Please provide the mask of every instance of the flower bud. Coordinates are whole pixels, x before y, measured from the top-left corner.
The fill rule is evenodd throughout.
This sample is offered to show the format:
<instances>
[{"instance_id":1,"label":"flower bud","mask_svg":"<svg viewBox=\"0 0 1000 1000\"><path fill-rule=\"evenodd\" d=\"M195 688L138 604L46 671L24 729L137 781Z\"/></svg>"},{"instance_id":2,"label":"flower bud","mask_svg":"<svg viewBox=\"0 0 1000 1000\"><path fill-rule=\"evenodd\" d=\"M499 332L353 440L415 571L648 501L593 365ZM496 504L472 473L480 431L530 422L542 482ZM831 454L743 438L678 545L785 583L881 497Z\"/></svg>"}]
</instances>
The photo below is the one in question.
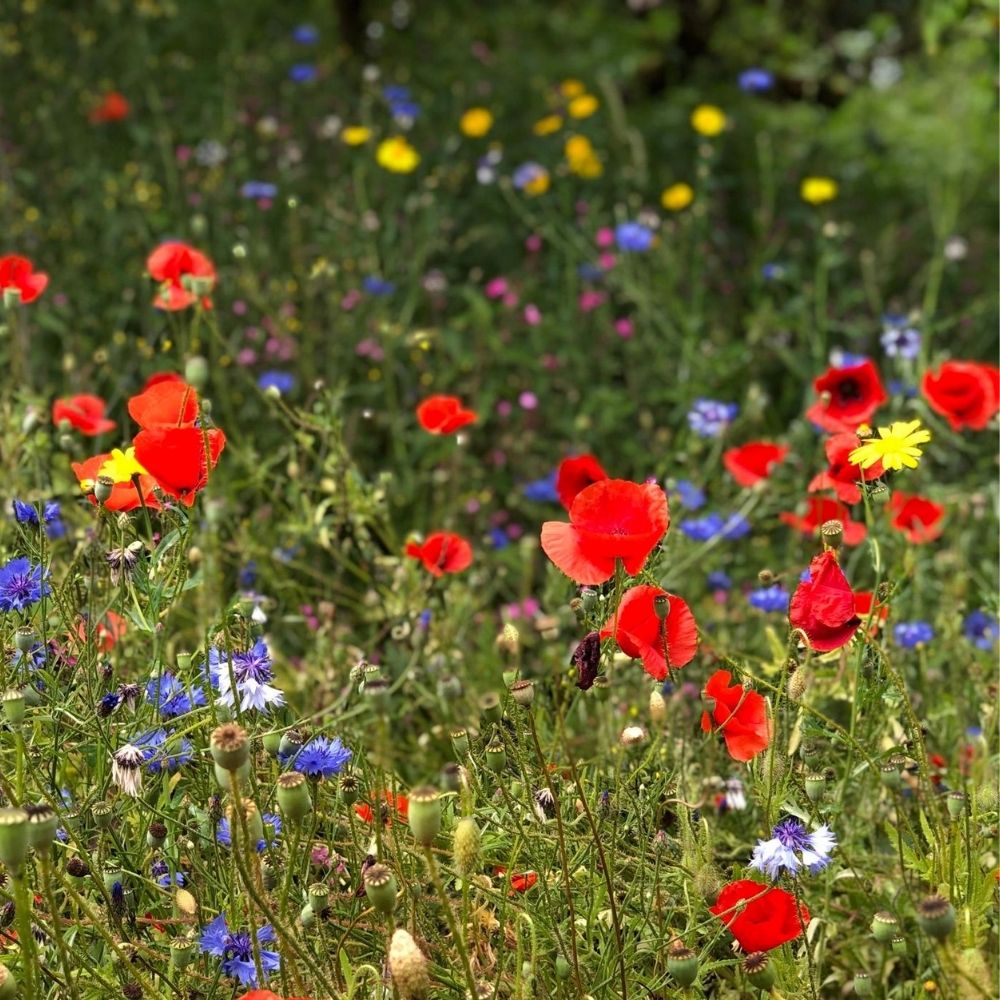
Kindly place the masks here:
<instances>
[{"instance_id":1,"label":"flower bud","mask_svg":"<svg viewBox=\"0 0 1000 1000\"><path fill-rule=\"evenodd\" d=\"M853 990L855 995L862 997L868 997L873 995L873 985L870 976L866 973L861 972L856 974L853 982Z\"/></svg>"},{"instance_id":2,"label":"flower bud","mask_svg":"<svg viewBox=\"0 0 1000 1000\"><path fill-rule=\"evenodd\" d=\"M437 790L430 786L422 786L410 792L408 819L415 841L422 846L430 847L441 830L441 807L440 796Z\"/></svg>"},{"instance_id":3,"label":"flower bud","mask_svg":"<svg viewBox=\"0 0 1000 1000\"><path fill-rule=\"evenodd\" d=\"M316 914L310 903L307 903L300 909L299 920L303 928L308 928L315 922Z\"/></svg>"},{"instance_id":4,"label":"flower bud","mask_svg":"<svg viewBox=\"0 0 1000 1000\"><path fill-rule=\"evenodd\" d=\"M52 807L45 803L25 806L25 811L28 815L28 836L29 844L38 854L50 852L54 841L58 825L58 818Z\"/></svg>"},{"instance_id":5,"label":"flower bud","mask_svg":"<svg viewBox=\"0 0 1000 1000\"><path fill-rule=\"evenodd\" d=\"M170 965L173 970L180 971L188 967L194 960L197 954L194 940L184 937L176 937L170 941Z\"/></svg>"},{"instance_id":6,"label":"flower bud","mask_svg":"<svg viewBox=\"0 0 1000 1000\"><path fill-rule=\"evenodd\" d=\"M667 955L667 970L682 987L689 987L697 980L699 962L698 956L679 939L673 941L668 948Z\"/></svg>"},{"instance_id":7,"label":"flower bud","mask_svg":"<svg viewBox=\"0 0 1000 1000\"><path fill-rule=\"evenodd\" d=\"M246 731L236 723L227 723L217 727L211 734L210 743L211 754L216 764L229 772L238 771L249 761L249 742Z\"/></svg>"},{"instance_id":8,"label":"flower bud","mask_svg":"<svg viewBox=\"0 0 1000 1000\"><path fill-rule=\"evenodd\" d=\"M6 691L3 695L3 707L4 713L8 721L13 725L18 725L23 721L25 713L25 697L23 689L11 688Z\"/></svg>"},{"instance_id":9,"label":"flower bud","mask_svg":"<svg viewBox=\"0 0 1000 1000\"><path fill-rule=\"evenodd\" d=\"M948 937L954 929L956 924L956 912L950 901L939 895L931 895L920 901L916 907L918 924L924 932L935 939L942 940Z\"/></svg>"},{"instance_id":10,"label":"flower bud","mask_svg":"<svg viewBox=\"0 0 1000 1000\"><path fill-rule=\"evenodd\" d=\"M804 783L806 794L809 800L814 803L819 802L822 798L825 792L826 786L826 778L824 774L820 773L811 773L806 776Z\"/></svg>"},{"instance_id":11,"label":"flower bud","mask_svg":"<svg viewBox=\"0 0 1000 1000\"><path fill-rule=\"evenodd\" d=\"M794 702L800 702L808 687L808 676L805 670L799 668L789 677L787 691L789 699Z\"/></svg>"},{"instance_id":12,"label":"flower bud","mask_svg":"<svg viewBox=\"0 0 1000 1000\"><path fill-rule=\"evenodd\" d=\"M28 813L22 809L9 807L0 809L0 861L16 875L20 872L22 866L27 857L29 844L28 833Z\"/></svg>"},{"instance_id":13,"label":"flower bud","mask_svg":"<svg viewBox=\"0 0 1000 1000\"><path fill-rule=\"evenodd\" d=\"M364 870L362 878L366 896L375 910L384 916L390 916L395 909L398 889L395 877L389 868L382 864L376 863Z\"/></svg>"},{"instance_id":14,"label":"flower bud","mask_svg":"<svg viewBox=\"0 0 1000 1000\"><path fill-rule=\"evenodd\" d=\"M464 757L468 754L470 746L469 737L465 729L456 730L451 733L452 746L457 756Z\"/></svg>"},{"instance_id":15,"label":"flower bud","mask_svg":"<svg viewBox=\"0 0 1000 1000\"><path fill-rule=\"evenodd\" d=\"M389 946L388 963L393 982L399 991L402 1000L416 1000L426 993L430 984L427 960L408 931L399 927L394 933Z\"/></svg>"},{"instance_id":16,"label":"flower bud","mask_svg":"<svg viewBox=\"0 0 1000 1000\"><path fill-rule=\"evenodd\" d=\"M751 985L759 989L769 990L774 984L776 977L774 969L767 952L758 951L748 954L741 965Z\"/></svg>"},{"instance_id":17,"label":"flower bud","mask_svg":"<svg viewBox=\"0 0 1000 1000\"><path fill-rule=\"evenodd\" d=\"M276 783L276 797L279 807L286 818L292 825L298 825L311 813L313 806L306 778L302 773L295 771L289 771L278 776Z\"/></svg>"},{"instance_id":18,"label":"flower bud","mask_svg":"<svg viewBox=\"0 0 1000 1000\"><path fill-rule=\"evenodd\" d=\"M557 979L562 980L568 979L572 970L570 964L563 955L558 955L555 960L554 967Z\"/></svg>"},{"instance_id":19,"label":"flower bud","mask_svg":"<svg viewBox=\"0 0 1000 1000\"><path fill-rule=\"evenodd\" d=\"M955 821L959 820L965 813L966 807L966 794L960 791L951 791L946 798L946 804L950 817Z\"/></svg>"},{"instance_id":20,"label":"flower bud","mask_svg":"<svg viewBox=\"0 0 1000 1000\"><path fill-rule=\"evenodd\" d=\"M651 722L657 726L663 726L667 720L667 709L666 702L658 688L653 688L650 693L649 700L649 711Z\"/></svg>"},{"instance_id":21,"label":"flower bud","mask_svg":"<svg viewBox=\"0 0 1000 1000\"><path fill-rule=\"evenodd\" d=\"M710 905L715 903L722 889L723 881L719 872L712 864L705 864L695 872L693 883L698 894Z\"/></svg>"},{"instance_id":22,"label":"flower bud","mask_svg":"<svg viewBox=\"0 0 1000 1000\"><path fill-rule=\"evenodd\" d=\"M523 707L527 707L531 705L534 699L535 690L533 681L526 679L515 681L510 689L513 700L519 705Z\"/></svg>"},{"instance_id":23,"label":"flower bud","mask_svg":"<svg viewBox=\"0 0 1000 1000\"><path fill-rule=\"evenodd\" d=\"M463 877L467 877L481 867L481 835L474 817L468 816L460 820L455 828L453 836L453 854L455 866L458 871Z\"/></svg>"},{"instance_id":24,"label":"flower bud","mask_svg":"<svg viewBox=\"0 0 1000 1000\"><path fill-rule=\"evenodd\" d=\"M207 360L201 356L194 356L187 359L185 366L184 379L190 384L199 390L203 390L207 384L209 375L209 366Z\"/></svg>"},{"instance_id":25,"label":"flower bud","mask_svg":"<svg viewBox=\"0 0 1000 1000\"><path fill-rule=\"evenodd\" d=\"M498 741L493 741L485 748L485 759L487 767L496 774L502 773L506 767L507 761L507 756L505 748L502 742Z\"/></svg>"},{"instance_id":26,"label":"flower bud","mask_svg":"<svg viewBox=\"0 0 1000 1000\"><path fill-rule=\"evenodd\" d=\"M899 929L898 919L891 913L886 911L879 911L874 915L871 925L871 929L874 939L881 943L889 943L897 936Z\"/></svg>"}]
</instances>

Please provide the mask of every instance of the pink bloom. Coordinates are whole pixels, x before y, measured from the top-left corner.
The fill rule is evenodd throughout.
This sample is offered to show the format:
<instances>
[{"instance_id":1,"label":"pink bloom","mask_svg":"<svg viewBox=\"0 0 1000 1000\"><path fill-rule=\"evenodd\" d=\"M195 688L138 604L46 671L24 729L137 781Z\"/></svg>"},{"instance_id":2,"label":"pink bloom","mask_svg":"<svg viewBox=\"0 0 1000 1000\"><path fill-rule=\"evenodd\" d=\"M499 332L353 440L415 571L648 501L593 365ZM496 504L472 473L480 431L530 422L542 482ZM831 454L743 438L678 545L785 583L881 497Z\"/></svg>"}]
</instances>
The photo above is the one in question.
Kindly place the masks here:
<instances>
[{"instance_id":1,"label":"pink bloom","mask_svg":"<svg viewBox=\"0 0 1000 1000\"><path fill-rule=\"evenodd\" d=\"M538 404L538 397L532 392L526 391L519 394L518 401L521 407L526 410L533 410L537 408Z\"/></svg>"},{"instance_id":2,"label":"pink bloom","mask_svg":"<svg viewBox=\"0 0 1000 1000\"><path fill-rule=\"evenodd\" d=\"M531 326L536 326L540 324L542 319L542 313L535 304L530 303L525 306L523 313L524 321Z\"/></svg>"},{"instance_id":3,"label":"pink bloom","mask_svg":"<svg viewBox=\"0 0 1000 1000\"><path fill-rule=\"evenodd\" d=\"M344 295L340 303L342 310L347 311L353 310L360 302L362 297L360 292L356 290L352 290Z\"/></svg>"},{"instance_id":4,"label":"pink bloom","mask_svg":"<svg viewBox=\"0 0 1000 1000\"><path fill-rule=\"evenodd\" d=\"M616 257L613 253L605 252L600 255L598 261L600 268L605 271L611 270L616 265Z\"/></svg>"},{"instance_id":5,"label":"pink bloom","mask_svg":"<svg viewBox=\"0 0 1000 1000\"><path fill-rule=\"evenodd\" d=\"M525 241L525 248L530 253L539 253L543 244L542 237L537 234L530 234Z\"/></svg>"},{"instance_id":6,"label":"pink bloom","mask_svg":"<svg viewBox=\"0 0 1000 1000\"><path fill-rule=\"evenodd\" d=\"M625 317L615 320L614 327L619 336L626 340L634 335L634 325L630 318Z\"/></svg>"},{"instance_id":7,"label":"pink bloom","mask_svg":"<svg viewBox=\"0 0 1000 1000\"><path fill-rule=\"evenodd\" d=\"M579 307L580 311L586 313L595 310L606 301L606 297L605 293L593 290L584 290L579 297Z\"/></svg>"},{"instance_id":8,"label":"pink bloom","mask_svg":"<svg viewBox=\"0 0 1000 1000\"><path fill-rule=\"evenodd\" d=\"M488 298L493 299L497 299L503 297L508 291L509 286L506 278L502 277L497 277L490 280L485 287L485 293Z\"/></svg>"},{"instance_id":9,"label":"pink bloom","mask_svg":"<svg viewBox=\"0 0 1000 1000\"><path fill-rule=\"evenodd\" d=\"M502 300L504 306L511 309L515 308L518 305L519 297L517 293L513 291L508 291L503 295Z\"/></svg>"},{"instance_id":10,"label":"pink bloom","mask_svg":"<svg viewBox=\"0 0 1000 1000\"><path fill-rule=\"evenodd\" d=\"M614 229L607 227L602 227L597 232L595 236L595 243L600 248L606 248L614 245L615 239Z\"/></svg>"}]
</instances>

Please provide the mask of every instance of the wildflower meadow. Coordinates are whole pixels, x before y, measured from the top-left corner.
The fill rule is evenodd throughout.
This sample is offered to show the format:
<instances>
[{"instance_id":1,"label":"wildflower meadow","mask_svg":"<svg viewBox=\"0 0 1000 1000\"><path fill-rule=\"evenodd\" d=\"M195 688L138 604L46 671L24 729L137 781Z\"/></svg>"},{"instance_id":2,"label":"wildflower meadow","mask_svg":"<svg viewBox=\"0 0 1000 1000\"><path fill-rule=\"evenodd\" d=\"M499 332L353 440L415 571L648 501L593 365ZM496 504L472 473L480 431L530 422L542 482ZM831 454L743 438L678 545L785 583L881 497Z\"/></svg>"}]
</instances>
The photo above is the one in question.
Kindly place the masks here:
<instances>
[{"instance_id":1,"label":"wildflower meadow","mask_svg":"<svg viewBox=\"0 0 1000 1000\"><path fill-rule=\"evenodd\" d=\"M13 1L0 14L0 352L5 380L0 412L0 1000L446 1000L989 998L998 996L998 725L997 8L983 0L811 3L654 0L296 0Z\"/></svg>"}]
</instances>

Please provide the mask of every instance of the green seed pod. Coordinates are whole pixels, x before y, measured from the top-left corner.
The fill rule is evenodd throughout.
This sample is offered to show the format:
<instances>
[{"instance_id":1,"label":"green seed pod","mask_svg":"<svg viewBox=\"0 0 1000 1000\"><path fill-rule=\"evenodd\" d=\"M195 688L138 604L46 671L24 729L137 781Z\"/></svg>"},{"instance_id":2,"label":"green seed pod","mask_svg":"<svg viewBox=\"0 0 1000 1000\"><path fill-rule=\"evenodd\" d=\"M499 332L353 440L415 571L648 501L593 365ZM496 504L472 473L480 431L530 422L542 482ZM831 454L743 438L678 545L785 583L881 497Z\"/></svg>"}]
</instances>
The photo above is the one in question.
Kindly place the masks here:
<instances>
[{"instance_id":1,"label":"green seed pod","mask_svg":"<svg viewBox=\"0 0 1000 1000\"><path fill-rule=\"evenodd\" d=\"M297 730L288 730L281 735L279 743L279 754L283 757L287 759L295 756L302 747L305 741L302 735Z\"/></svg>"},{"instance_id":2,"label":"green seed pod","mask_svg":"<svg viewBox=\"0 0 1000 1000\"><path fill-rule=\"evenodd\" d=\"M25 807L28 817L28 836L30 846L38 853L47 853L51 851L58 825L58 818L52 807L45 803L30 805Z\"/></svg>"},{"instance_id":3,"label":"green seed pod","mask_svg":"<svg viewBox=\"0 0 1000 1000\"><path fill-rule=\"evenodd\" d=\"M340 796L344 803L349 807L353 805L357 800L359 791L358 781L356 777L347 773L340 778L339 787Z\"/></svg>"},{"instance_id":4,"label":"green seed pod","mask_svg":"<svg viewBox=\"0 0 1000 1000\"><path fill-rule=\"evenodd\" d=\"M502 708L499 696L495 693L490 692L481 697L479 702L480 710L484 718L489 722L494 723L498 723L502 717Z\"/></svg>"},{"instance_id":5,"label":"green seed pod","mask_svg":"<svg viewBox=\"0 0 1000 1000\"><path fill-rule=\"evenodd\" d=\"M271 859L264 859L261 863L261 868L262 880L265 890L269 892L274 890L279 885L280 877L280 872Z\"/></svg>"},{"instance_id":6,"label":"green seed pod","mask_svg":"<svg viewBox=\"0 0 1000 1000\"><path fill-rule=\"evenodd\" d=\"M113 478L105 475L99 475L94 482L93 487L93 495L98 504L103 504L109 500L112 494L115 483Z\"/></svg>"},{"instance_id":7,"label":"green seed pod","mask_svg":"<svg viewBox=\"0 0 1000 1000\"><path fill-rule=\"evenodd\" d=\"M215 763L227 771L238 771L244 764L248 763L250 754L249 740L246 731L236 723L226 723L216 728L211 734L210 743L211 754Z\"/></svg>"},{"instance_id":8,"label":"green seed pod","mask_svg":"<svg viewBox=\"0 0 1000 1000\"><path fill-rule=\"evenodd\" d=\"M313 806L306 777L298 771L290 771L279 775L276 784L276 798L280 809L290 824L299 825L312 812Z\"/></svg>"},{"instance_id":9,"label":"green seed pod","mask_svg":"<svg viewBox=\"0 0 1000 1000\"><path fill-rule=\"evenodd\" d=\"M470 746L469 736L465 728L451 732L451 737L453 748L458 757L464 757L468 754Z\"/></svg>"},{"instance_id":10,"label":"green seed pod","mask_svg":"<svg viewBox=\"0 0 1000 1000\"><path fill-rule=\"evenodd\" d=\"M266 752L273 758L277 758L280 748L283 734L278 731L271 731L263 735L262 740L262 744Z\"/></svg>"},{"instance_id":11,"label":"green seed pod","mask_svg":"<svg viewBox=\"0 0 1000 1000\"><path fill-rule=\"evenodd\" d=\"M447 762L442 768L440 774L440 785L443 791L450 792L456 792L460 791L463 785L463 770L462 766L454 762Z\"/></svg>"},{"instance_id":12,"label":"green seed pod","mask_svg":"<svg viewBox=\"0 0 1000 1000\"><path fill-rule=\"evenodd\" d=\"M564 956L558 955L555 960L554 967L557 979L561 980L565 980L569 978L571 972L571 968L570 964Z\"/></svg>"},{"instance_id":13,"label":"green seed pod","mask_svg":"<svg viewBox=\"0 0 1000 1000\"><path fill-rule=\"evenodd\" d=\"M23 625L18 627L15 633L15 646L23 655L30 651L36 640L36 634L34 628L29 625Z\"/></svg>"},{"instance_id":14,"label":"green seed pod","mask_svg":"<svg viewBox=\"0 0 1000 1000\"><path fill-rule=\"evenodd\" d=\"M153 820L147 829L147 846L154 849L162 847L165 842L167 835L167 826L158 820Z\"/></svg>"},{"instance_id":15,"label":"green seed pod","mask_svg":"<svg viewBox=\"0 0 1000 1000\"><path fill-rule=\"evenodd\" d=\"M258 842L264 839L264 827L262 815L253 802L244 800L242 804L246 822L247 835L255 850ZM231 808L230 813L230 829L232 830L234 822L239 823L239 818L234 816Z\"/></svg>"},{"instance_id":16,"label":"green seed pod","mask_svg":"<svg viewBox=\"0 0 1000 1000\"><path fill-rule=\"evenodd\" d=\"M9 807L0 809L0 861L17 876L27 858L29 845L28 824L28 813L22 809Z\"/></svg>"},{"instance_id":17,"label":"green seed pod","mask_svg":"<svg viewBox=\"0 0 1000 1000\"><path fill-rule=\"evenodd\" d=\"M855 995L862 997L868 997L873 995L874 988L870 976L866 973L858 973L853 980L853 990Z\"/></svg>"},{"instance_id":18,"label":"green seed pod","mask_svg":"<svg viewBox=\"0 0 1000 1000\"><path fill-rule=\"evenodd\" d=\"M112 864L105 867L103 871L102 876L105 888L108 893L113 893L115 885L124 886L125 880L125 876L123 870L120 866Z\"/></svg>"},{"instance_id":19,"label":"green seed pod","mask_svg":"<svg viewBox=\"0 0 1000 1000\"><path fill-rule=\"evenodd\" d=\"M897 936L899 929L898 919L891 913L886 911L879 911L874 915L871 925L871 929L874 939L881 943L890 943Z\"/></svg>"},{"instance_id":20,"label":"green seed pod","mask_svg":"<svg viewBox=\"0 0 1000 1000\"><path fill-rule=\"evenodd\" d=\"M194 960L197 954L194 940L183 937L175 937L170 943L170 967L179 972L188 967Z\"/></svg>"},{"instance_id":21,"label":"green seed pod","mask_svg":"<svg viewBox=\"0 0 1000 1000\"><path fill-rule=\"evenodd\" d=\"M13 726L19 725L23 721L25 714L25 695L23 690L13 688L7 690L3 696L3 707L4 713L9 723Z\"/></svg>"},{"instance_id":22,"label":"green seed pod","mask_svg":"<svg viewBox=\"0 0 1000 1000\"><path fill-rule=\"evenodd\" d=\"M460 679L451 674L446 674L439 678L437 682L437 693L439 698L443 701L454 701L460 698L463 692L463 687Z\"/></svg>"},{"instance_id":23,"label":"green seed pod","mask_svg":"<svg viewBox=\"0 0 1000 1000\"><path fill-rule=\"evenodd\" d=\"M453 854L455 866L458 871L463 877L467 877L481 867L481 835L474 817L468 816L460 820L455 828L453 836Z\"/></svg>"},{"instance_id":24,"label":"green seed pod","mask_svg":"<svg viewBox=\"0 0 1000 1000\"><path fill-rule=\"evenodd\" d=\"M908 951L907 939L901 935L898 935L891 940L891 949L894 955L905 955Z\"/></svg>"},{"instance_id":25,"label":"green seed pod","mask_svg":"<svg viewBox=\"0 0 1000 1000\"><path fill-rule=\"evenodd\" d=\"M485 754L485 759L487 767L496 774L502 773L506 767L507 761L507 756L505 748L502 742L496 741L491 743L486 747Z\"/></svg>"},{"instance_id":26,"label":"green seed pod","mask_svg":"<svg viewBox=\"0 0 1000 1000\"><path fill-rule=\"evenodd\" d=\"M715 903L721 891L723 880L718 870L713 865L704 865L696 871L694 878L694 886L701 897L710 905Z\"/></svg>"},{"instance_id":27,"label":"green seed pod","mask_svg":"<svg viewBox=\"0 0 1000 1000\"><path fill-rule=\"evenodd\" d=\"M430 786L422 786L412 791L409 797L409 824L415 840L420 845L430 847L441 830L441 807L440 796L437 790Z\"/></svg>"},{"instance_id":28,"label":"green seed pod","mask_svg":"<svg viewBox=\"0 0 1000 1000\"><path fill-rule=\"evenodd\" d=\"M213 763L213 769L217 783L222 790L227 791L232 791L232 772L216 763ZM249 760L235 772L240 785L243 786L250 774L251 766Z\"/></svg>"},{"instance_id":29,"label":"green seed pod","mask_svg":"<svg viewBox=\"0 0 1000 1000\"><path fill-rule=\"evenodd\" d=\"M510 688L513 700L519 705L523 707L527 707L531 705L534 699L535 690L534 683L530 680L525 679L516 681Z\"/></svg>"},{"instance_id":30,"label":"green seed pod","mask_svg":"<svg viewBox=\"0 0 1000 1000\"><path fill-rule=\"evenodd\" d=\"M917 906L917 921L922 930L935 939L942 940L948 937L954 929L956 924L956 912L950 901L939 895L931 895L920 901Z\"/></svg>"},{"instance_id":31,"label":"green seed pod","mask_svg":"<svg viewBox=\"0 0 1000 1000\"><path fill-rule=\"evenodd\" d=\"M599 595L597 591L588 587L581 590L580 597L584 609L587 613L591 613L596 609L599 599Z\"/></svg>"},{"instance_id":32,"label":"green seed pod","mask_svg":"<svg viewBox=\"0 0 1000 1000\"><path fill-rule=\"evenodd\" d=\"M820 773L811 773L806 776L804 783L806 794L810 801L815 803L820 801L823 797L826 787L826 776Z\"/></svg>"},{"instance_id":33,"label":"green seed pod","mask_svg":"<svg viewBox=\"0 0 1000 1000\"><path fill-rule=\"evenodd\" d=\"M667 954L667 969L680 986L687 987L691 986L697 978L699 962L697 954L689 948L680 940L675 940L670 944Z\"/></svg>"},{"instance_id":34,"label":"green seed pod","mask_svg":"<svg viewBox=\"0 0 1000 1000\"><path fill-rule=\"evenodd\" d=\"M205 386L207 385L209 373L209 365L206 359L201 356L192 356L187 359L184 372L185 381L196 388L200 391L204 390Z\"/></svg>"},{"instance_id":35,"label":"green seed pod","mask_svg":"<svg viewBox=\"0 0 1000 1000\"><path fill-rule=\"evenodd\" d=\"M759 989L769 990L774 984L776 976L773 966L769 959L767 952L758 951L747 955L742 964L743 970L751 984Z\"/></svg>"},{"instance_id":36,"label":"green seed pod","mask_svg":"<svg viewBox=\"0 0 1000 1000\"><path fill-rule=\"evenodd\" d=\"M19 990L16 978L12 972L4 965L0 964L0 1000L12 1000L19 995Z\"/></svg>"},{"instance_id":37,"label":"green seed pod","mask_svg":"<svg viewBox=\"0 0 1000 1000\"><path fill-rule=\"evenodd\" d=\"M948 794L946 798L946 804L950 817L955 821L959 820L965 814L967 802L965 793L958 791L953 791Z\"/></svg>"},{"instance_id":38,"label":"green seed pod","mask_svg":"<svg viewBox=\"0 0 1000 1000\"><path fill-rule=\"evenodd\" d=\"M890 762L881 766L880 771L880 778L881 782L885 787L893 789L900 789L902 782L901 775L899 769Z\"/></svg>"},{"instance_id":39,"label":"green seed pod","mask_svg":"<svg viewBox=\"0 0 1000 1000\"><path fill-rule=\"evenodd\" d=\"M311 905L307 903L300 911L299 919L303 928L309 928L315 921L316 915Z\"/></svg>"},{"instance_id":40,"label":"green seed pod","mask_svg":"<svg viewBox=\"0 0 1000 1000\"><path fill-rule=\"evenodd\" d=\"M377 863L370 866L364 871L363 880L366 895L374 909L384 916L391 915L396 907L397 885L394 875L385 865Z\"/></svg>"}]
</instances>

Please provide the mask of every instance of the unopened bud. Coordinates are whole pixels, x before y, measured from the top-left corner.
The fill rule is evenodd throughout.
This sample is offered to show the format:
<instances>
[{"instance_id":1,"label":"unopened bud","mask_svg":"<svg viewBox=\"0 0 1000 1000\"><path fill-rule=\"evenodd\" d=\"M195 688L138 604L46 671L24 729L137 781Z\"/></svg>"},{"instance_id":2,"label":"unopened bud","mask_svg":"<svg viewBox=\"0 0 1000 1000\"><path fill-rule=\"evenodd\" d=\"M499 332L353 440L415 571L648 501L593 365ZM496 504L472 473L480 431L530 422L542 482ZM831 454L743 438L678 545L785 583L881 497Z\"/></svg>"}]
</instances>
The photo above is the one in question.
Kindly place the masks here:
<instances>
[{"instance_id":1,"label":"unopened bud","mask_svg":"<svg viewBox=\"0 0 1000 1000\"><path fill-rule=\"evenodd\" d=\"M441 807L440 796L437 790L431 786L422 786L412 791L409 797L408 821L415 840L421 846L430 847L441 830Z\"/></svg>"},{"instance_id":2,"label":"unopened bud","mask_svg":"<svg viewBox=\"0 0 1000 1000\"><path fill-rule=\"evenodd\" d=\"M402 1000L417 1000L427 992L430 984L427 960L408 931L399 927L394 933L389 946L388 963L393 982L399 991Z\"/></svg>"},{"instance_id":3,"label":"unopened bud","mask_svg":"<svg viewBox=\"0 0 1000 1000\"><path fill-rule=\"evenodd\" d=\"M649 710L651 722L657 726L662 726L666 723L667 717L667 709L666 702L658 688L653 688L650 693L649 702Z\"/></svg>"},{"instance_id":4,"label":"unopened bud","mask_svg":"<svg viewBox=\"0 0 1000 1000\"><path fill-rule=\"evenodd\" d=\"M481 838L479 829L473 817L465 817L456 825L453 836L453 855L456 868L461 875L468 876L481 867Z\"/></svg>"}]
</instances>

